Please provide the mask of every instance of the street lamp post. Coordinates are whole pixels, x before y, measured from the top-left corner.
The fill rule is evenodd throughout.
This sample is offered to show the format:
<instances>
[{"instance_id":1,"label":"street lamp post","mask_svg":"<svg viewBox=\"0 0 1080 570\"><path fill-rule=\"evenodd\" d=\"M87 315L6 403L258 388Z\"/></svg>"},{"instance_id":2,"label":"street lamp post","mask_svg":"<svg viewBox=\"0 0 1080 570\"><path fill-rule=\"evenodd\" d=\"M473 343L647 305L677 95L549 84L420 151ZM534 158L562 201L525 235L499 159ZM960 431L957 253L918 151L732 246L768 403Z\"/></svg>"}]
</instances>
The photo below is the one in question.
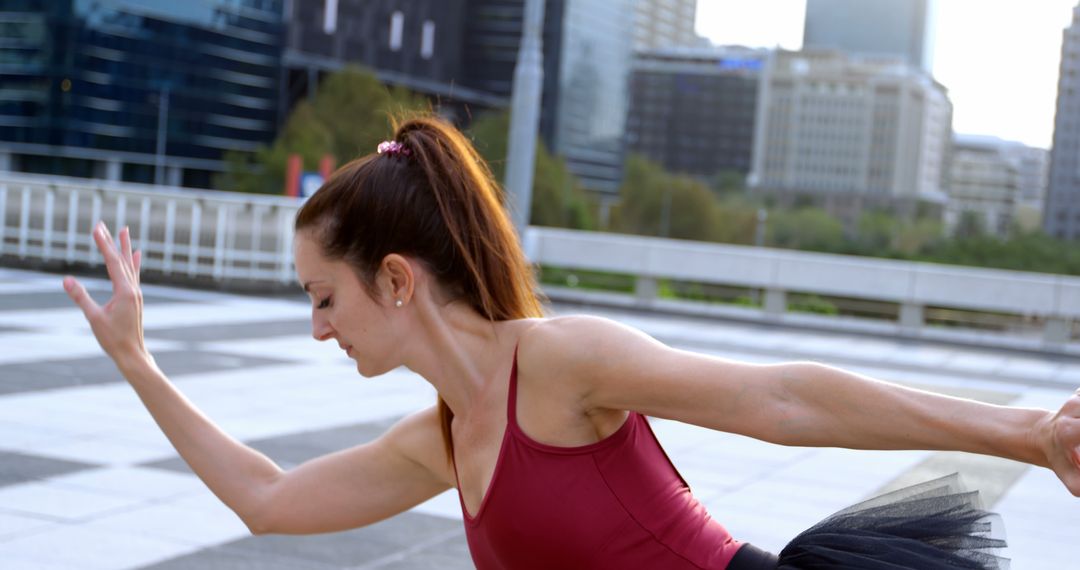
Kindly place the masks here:
<instances>
[{"instance_id":1,"label":"street lamp post","mask_svg":"<svg viewBox=\"0 0 1080 570\"><path fill-rule=\"evenodd\" d=\"M661 219L660 236L665 238L669 237L670 227L672 194L671 187L664 188L662 199L661 212Z\"/></svg>"},{"instance_id":2,"label":"street lamp post","mask_svg":"<svg viewBox=\"0 0 1080 570\"><path fill-rule=\"evenodd\" d=\"M768 214L767 210L764 208L759 208L756 217L757 221L755 235L755 245L761 247L765 245L766 225Z\"/></svg>"},{"instance_id":3,"label":"street lamp post","mask_svg":"<svg viewBox=\"0 0 1080 570\"><path fill-rule=\"evenodd\" d=\"M526 0L522 40L518 54L513 83L512 103L505 186L515 205L513 212L514 222L520 236L524 237L530 218L533 177L543 78L541 32L543 24L544 0Z\"/></svg>"}]
</instances>

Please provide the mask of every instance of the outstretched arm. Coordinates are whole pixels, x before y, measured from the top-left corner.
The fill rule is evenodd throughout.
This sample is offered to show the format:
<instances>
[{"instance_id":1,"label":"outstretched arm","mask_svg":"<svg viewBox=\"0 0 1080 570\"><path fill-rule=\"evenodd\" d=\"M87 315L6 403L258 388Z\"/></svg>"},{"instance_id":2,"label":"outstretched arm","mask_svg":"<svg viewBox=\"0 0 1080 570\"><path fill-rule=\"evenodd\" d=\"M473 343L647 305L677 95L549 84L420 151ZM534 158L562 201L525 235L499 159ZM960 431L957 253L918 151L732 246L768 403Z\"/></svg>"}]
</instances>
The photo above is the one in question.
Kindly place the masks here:
<instances>
[{"instance_id":1,"label":"outstretched arm","mask_svg":"<svg viewBox=\"0 0 1080 570\"><path fill-rule=\"evenodd\" d=\"M450 487L446 477L438 420L434 408L403 419L376 441L312 460L287 472L258 451L229 436L204 415L166 378L146 349L142 330L142 297L139 287L139 254L132 253L128 229L121 230L119 252L103 223L97 225L93 235L105 261L113 287L113 298L100 307L74 277L64 279L64 289L83 311L99 343L115 363L179 454L218 498L235 512L253 533L304 534L348 529L368 524L402 511Z\"/></svg>"},{"instance_id":2,"label":"outstretched arm","mask_svg":"<svg viewBox=\"0 0 1080 570\"><path fill-rule=\"evenodd\" d=\"M954 450L999 456L1052 468L1074 495L1080 496L1080 393L1069 399L1059 412L992 405L904 387L812 362L796 362L767 365L749 364L673 349L629 327L599 318L577 317L551 320L540 334L546 362L556 362L565 369L551 376L573 379L584 409L630 410L748 436L778 444L798 446L830 446L863 449L909 449Z\"/></svg>"}]
</instances>

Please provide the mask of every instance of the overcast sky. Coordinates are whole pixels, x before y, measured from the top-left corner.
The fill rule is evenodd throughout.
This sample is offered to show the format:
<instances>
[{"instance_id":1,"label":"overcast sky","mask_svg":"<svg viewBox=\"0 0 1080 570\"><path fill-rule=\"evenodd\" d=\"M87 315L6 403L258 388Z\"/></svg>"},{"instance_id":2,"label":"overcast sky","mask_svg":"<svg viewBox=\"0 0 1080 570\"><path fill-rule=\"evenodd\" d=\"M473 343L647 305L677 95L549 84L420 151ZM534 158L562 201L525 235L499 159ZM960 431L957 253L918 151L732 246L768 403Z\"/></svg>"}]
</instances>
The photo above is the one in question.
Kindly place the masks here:
<instances>
[{"instance_id":1,"label":"overcast sky","mask_svg":"<svg viewBox=\"0 0 1080 570\"><path fill-rule=\"evenodd\" d=\"M1062 30L1070 24L1076 0L938 0L937 30L934 49L934 76L947 87L954 106L954 129L957 133L990 135L1045 148L1051 146L1062 35ZM796 49L801 47L806 0L698 0L697 32L716 43Z\"/></svg>"}]
</instances>

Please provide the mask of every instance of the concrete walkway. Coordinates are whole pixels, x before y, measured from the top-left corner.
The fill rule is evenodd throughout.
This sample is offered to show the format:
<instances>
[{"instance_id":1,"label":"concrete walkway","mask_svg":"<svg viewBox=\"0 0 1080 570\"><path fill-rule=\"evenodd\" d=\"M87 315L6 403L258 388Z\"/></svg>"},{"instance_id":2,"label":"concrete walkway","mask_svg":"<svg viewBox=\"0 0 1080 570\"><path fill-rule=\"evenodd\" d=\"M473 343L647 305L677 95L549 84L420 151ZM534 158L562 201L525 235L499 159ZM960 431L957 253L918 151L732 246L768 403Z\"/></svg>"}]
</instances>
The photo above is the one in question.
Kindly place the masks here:
<instances>
[{"instance_id":1,"label":"concrete walkway","mask_svg":"<svg viewBox=\"0 0 1080 570\"><path fill-rule=\"evenodd\" d=\"M79 311L65 298L58 276L0 268L0 558L5 569L310 569L471 568L456 495L450 491L400 516L363 529L319 536L253 536L188 470L94 340ZM317 343L310 338L309 307L305 301L257 298L147 285L145 322L149 348L180 390L221 427L286 467L374 438L400 416L435 401L431 387L403 369L376 379L362 379L333 343ZM782 447L669 421L654 420L652 425L677 467L706 506L737 537L775 551L801 530L834 511L886 489L956 471L1005 518L1014 570L1076 567L1074 547L1080 534L1080 500L1071 497L1049 472L1003 460L954 453L857 451ZM595 312L635 326L674 346L747 361L818 360L880 378L996 403L1057 408L1080 383L1080 361L841 334L830 334L609 310ZM89 279L95 298L108 298L108 283ZM557 305L554 314L578 311Z\"/></svg>"}]
</instances>

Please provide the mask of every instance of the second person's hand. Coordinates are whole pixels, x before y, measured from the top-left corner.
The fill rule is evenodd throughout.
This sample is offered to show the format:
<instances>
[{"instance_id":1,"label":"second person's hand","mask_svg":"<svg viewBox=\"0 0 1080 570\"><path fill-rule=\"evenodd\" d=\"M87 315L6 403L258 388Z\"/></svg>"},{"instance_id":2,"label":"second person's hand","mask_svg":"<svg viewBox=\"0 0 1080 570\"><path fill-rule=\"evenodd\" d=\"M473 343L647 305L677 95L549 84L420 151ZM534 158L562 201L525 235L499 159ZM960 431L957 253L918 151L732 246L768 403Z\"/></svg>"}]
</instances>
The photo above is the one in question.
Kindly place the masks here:
<instances>
[{"instance_id":1,"label":"second person's hand","mask_svg":"<svg viewBox=\"0 0 1080 570\"><path fill-rule=\"evenodd\" d=\"M143 303L139 279L141 252L132 253L129 230L127 226L119 232L120 244L119 252L104 222L98 222L93 231L93 237L103 257L112 286L113 296L103 305L98 305L78 280L71 276L65 276L63 283L65 291L82 310L97 340L105 352L119 365L124 361L134 358L143 358L148 356L144 342L142 321Z\"/></svg>"}]
</instances>

